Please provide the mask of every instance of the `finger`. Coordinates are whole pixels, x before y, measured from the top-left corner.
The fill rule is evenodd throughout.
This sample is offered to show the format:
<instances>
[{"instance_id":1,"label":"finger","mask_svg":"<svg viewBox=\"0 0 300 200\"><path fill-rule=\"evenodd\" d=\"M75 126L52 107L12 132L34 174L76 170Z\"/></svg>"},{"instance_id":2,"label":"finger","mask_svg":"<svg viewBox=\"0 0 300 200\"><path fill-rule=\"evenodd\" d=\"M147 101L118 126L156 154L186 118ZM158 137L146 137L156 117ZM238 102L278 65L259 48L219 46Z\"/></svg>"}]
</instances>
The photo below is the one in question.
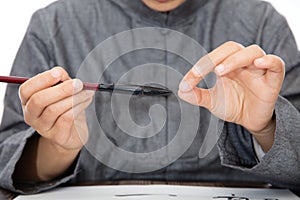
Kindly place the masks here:
<instances>
[{"instance_id":1,"label":"finger","mask_svg":"<svg viewBox=\"0 0 300 200\"><path fill-rule=\"evenodd\" d=\"M32 78L31 78L20 86L19 92L19 96L23 106L24 105L25 105L32 95L42 90L50 87L56 84L61 81L64 81L70 79L70 78L67 73L63 68L59 67L55 67L55 68L40 74Z\"/></svg>"},{"instance_id":2,"label":"finger","mask_svg":"<svg viewBox=\"0 0 300 200\"><path fill-rule=\"evenodd\" d=\"M45 108L52 104L53 104L73 95L79 92L83 89L83 83L79 80L74 79L76 80L69 80L64 82L60 84L43 90L36 93L31 96L27 103L25 107L25 113L29 113L30 117L34 119L39 117Z\"/></svg>"},{"instance_id":3,"label":"finger","mask_svg":"<svg viewBox=\"0 0 300 200\"><path fill-rule=\"evenodd\" d=\"M185 76L179 86L179 90L182 92L188 92L194 88L206 75L214 70L215 66L219 64L228 57L243 49L244 47L240 44L233 42L229 41L231 42L227 42L214 50L207 55L201 58L192 68Z\"/></svg>"},{"instance_id":4,"label":"finger","mask_svg":"<svg viewBox=\"0 0 300 200\"><path fill-rule=\"evenodd\" d=\"M285 69L284 68L285 64L283 60L279 57L275 55L266 55L264 56L259 58L254 61L255 66L262 69L266 69L270 70L270 72L276 73L280 73L284 72Z\"/></svg>"},{"instance_id":5,"label":"finger","mask_svg":"<svg viewBox=\"0 0 300 200\"><path fill-rule=\"evenodd\" d=\"M54 125L60 116L72 109L76 108L78 105L83 104L87 101L90 101L94 95L94 91L87 91L85 90L73 96L67 98L48 106L43 112L40 117L36 120L35 124L40 124L43 126L39 129L43 132L48 132Z\"/></svg>"},{"instance_id":6,"label":"finger","mask_svg":"<svg viewBox=\"0 0 300 200\"><path fill-rule=\"evenodd\" d=\"M82 120L82 118L86 118L84 116L84 112L87 107L89 106L92 101L92 98L89 99L79 104L66 112L58 118L55 124L49 133L46 137L49 138L55 138L56 141L66 141L66 137L69 137L68 133L75 133L75 130L71 130L74 129L76 126L76 119L79 118ZM67 127L70 130L66 130ZM68 124L68 125L66 128L66 124Z\"/></svg>"},{"instance_id":7,"label":"finger","mask_svg":"<svg viewBox=\"0 0 300 200\"><path fill-rule=\"evenodd\" d=\"M215 71L217 75L222 76L229 73L241 68L245 67L250 66L253 64L254 60L263 56L265 56L265 52L257 45L252 45L244 49L233 54L227 58L219 65L215 68Z\"/></svg>"},{"instance_id":8,"label":"finger","mask_svg":"<svg viewBox=\"0 0 300 200\"><path fill-rule=\"evenodd\" d=\"M266 74L265 79L267 82L271 82L275 83L276 82L281 85L284 79L285 71L285 64L283 60L279 57L274 55L267 55L257 59L254 61L254 65L258 68L267 70Z\"/></svg>"},{"instance_id":9,"label":"finger","mask_svg":"<svg viewBox=\"0 0 300 200\"><path fill-rule=\"evenodd\" d=\"M187 92L181 92L179 89L178 94L178 96L183 100L193 105L204 107L211 111L212 107L211 94L211 89L205 89L197 88L198 87L194 88L191 91Z\"/></svg>"}]
</instances>

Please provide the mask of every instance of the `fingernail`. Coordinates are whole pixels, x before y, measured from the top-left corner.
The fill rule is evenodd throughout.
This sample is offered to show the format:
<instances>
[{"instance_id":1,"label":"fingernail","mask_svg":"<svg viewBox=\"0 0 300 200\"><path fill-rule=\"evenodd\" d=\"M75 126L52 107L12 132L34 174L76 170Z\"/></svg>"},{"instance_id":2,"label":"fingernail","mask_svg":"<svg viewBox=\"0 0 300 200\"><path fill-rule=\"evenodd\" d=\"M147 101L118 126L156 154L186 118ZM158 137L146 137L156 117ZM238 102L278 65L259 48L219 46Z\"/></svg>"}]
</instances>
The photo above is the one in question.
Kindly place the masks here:
<instances>
[{"instance_id":1,"label":"fingernail","mask_svg":"<svg viewBox=\"0 0 300 200\"><path fill-rule=\"evenodd\" d=\"M215 69L215 71L218 75L222 75L224 73L225 67L223 64L218 65Z\"/></svg>"},{"instance_id":2,"label":"fingernail","mask_svg":"<svg viewBox=\"0 0 300 200\"><path fill-rule=\"evenodd\" d=\"M179 88L180 90L184 92L187 92L191 90L191 88L189 84L185 81L184 80L180 83Z\"/></svg>"},{"instance_id":3,"label":"fingernail","mask_svg":"<svg viewBox=\"0 0 300 200\"><path fill-rule=\"evenodd\" d=\"M55 68L51 70L51 73L52 77L57 78L61 77L62 73L59 69Z\"/></svg>"},{"instance_id":4,"label":"fingernail","mask_svg":"<svg viewBox=\"0 0 300 200\"><path fill-rule=\"evenodd\" d=\"M75 79L73 83L74 93L80 92L83 88L83 84L80 80L76 79Z\"/></svg>"}]
</instances>

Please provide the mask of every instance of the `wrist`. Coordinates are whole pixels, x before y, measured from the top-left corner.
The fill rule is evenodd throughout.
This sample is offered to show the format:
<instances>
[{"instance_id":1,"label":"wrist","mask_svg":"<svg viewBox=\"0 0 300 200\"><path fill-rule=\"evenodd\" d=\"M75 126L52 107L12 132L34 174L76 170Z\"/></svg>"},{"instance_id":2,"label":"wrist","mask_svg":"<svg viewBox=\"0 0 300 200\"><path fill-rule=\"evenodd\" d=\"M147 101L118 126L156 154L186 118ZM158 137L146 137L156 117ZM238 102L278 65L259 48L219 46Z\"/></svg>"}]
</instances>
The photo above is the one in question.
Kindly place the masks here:
<instances>
[{"instance_id":1,"label":"wrist","mask_svg":"<svg viewBox=\"0 0 300 200\"><path fill-rule=\"evenodd\" d=\"M39 145L46 146L47 146L48 149L51 149L51 151L55 152L55 155L66 156L68 156L77 155L80 151L82 147L78 148L70 149L72 148L65 148L62 146L46 138L42 137L40 137L39 141Z\"/></svg>"},{"instance_id":2,"label":"wrist","mask_svg":"<svg viewBox=\"0 0 300 200\"><path fill-rule=\"evenodd\" d=\"M40 137L38 143L37 157L36 161L37 171L37 176L40 181L48 181L53 179L67 172L67 171L77 157L80 151L80 149L66 149L56 144L52 141L43 137Z\"/></svg>"},{"instance_id":3,"label":"wrist","mask_svg":"<svg viewBox=\"0 0 300 200\"><path fill-rule=\"evenodd\" d=\"M275 138L276 126L276 119L274 118L272 118L268 123L266 126L266 127L259 131L249 131L261 146L264 152L268 152L270 150L274 143Z\"/></svg>"},{"instance_id":4,"label":"wrist","mask_svg":"<svg viewBox=\"0 0 300 200\"><path fill-rule=\"evenodd\" d=\"M258 131L253 131L249 130L249 131L253 136L258 137L268 137L275 134L276 128L276 120L272 118L267 124L264 128Z\"/></svg>"}]
</instances>

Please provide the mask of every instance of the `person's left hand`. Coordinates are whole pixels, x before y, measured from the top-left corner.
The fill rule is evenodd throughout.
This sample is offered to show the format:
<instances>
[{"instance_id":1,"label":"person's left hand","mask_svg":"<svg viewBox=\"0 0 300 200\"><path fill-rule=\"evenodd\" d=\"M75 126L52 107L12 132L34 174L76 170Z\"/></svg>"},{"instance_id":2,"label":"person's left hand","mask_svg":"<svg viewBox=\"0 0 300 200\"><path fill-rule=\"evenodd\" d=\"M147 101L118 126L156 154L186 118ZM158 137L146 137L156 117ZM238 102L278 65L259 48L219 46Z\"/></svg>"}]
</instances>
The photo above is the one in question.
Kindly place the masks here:
<instances>
[{"instance_id":1,"label":"person's left hand","mask_svg":"<svg viewBox=\"0 0 300 200\"><path fill-rule=\"evenodd\" d=\"M267 133L265 130L271 130L275 131L274 123L272 120L276 102L284 79L285 69L285 65L281 58L274 55L266 55L264 51L257 45L253 45L246 48L239 44L234 42L227 42L199 60L196 64L185 76L180 84L178 93L179 97L188 102L195 105L201 106L206 108L216 116L221 119L241 125L253 134L259 136ZM209 89L198 88L197 85L206 75L214 70L217 76L216 85Z\"/></svg>"}]
</instances>

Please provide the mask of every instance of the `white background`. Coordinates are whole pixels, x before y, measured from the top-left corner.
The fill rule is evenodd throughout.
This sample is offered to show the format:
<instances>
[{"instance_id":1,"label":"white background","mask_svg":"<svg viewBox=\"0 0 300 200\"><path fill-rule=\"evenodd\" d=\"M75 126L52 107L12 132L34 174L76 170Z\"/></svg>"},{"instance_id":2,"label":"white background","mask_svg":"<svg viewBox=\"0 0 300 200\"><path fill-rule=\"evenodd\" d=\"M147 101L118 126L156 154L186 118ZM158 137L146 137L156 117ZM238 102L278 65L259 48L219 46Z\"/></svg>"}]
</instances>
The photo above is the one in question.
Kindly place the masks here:
<instances>
[{"instance_id":1,"label":"white background","mask_svg":"<svg viewBox=\"0 0 300 200\"><path fill-rule=\"evenodd\" d=\"M24 0L26 1L18 0L4 0L0 2L0 25L1 29L0 34L0 75L8 75L13 61L19 46L25 33L28 24L31 16L34 11L47 5L55 0ZM300 4L300 0L269 0L277 9L280 12L286 16L295 35L300 48L300 22L299 24L300 14L299 10ZM1 119L3 108L3 98L5 90L6 84L0 83L0 117Z\"/></svg>"}]
</instances>

